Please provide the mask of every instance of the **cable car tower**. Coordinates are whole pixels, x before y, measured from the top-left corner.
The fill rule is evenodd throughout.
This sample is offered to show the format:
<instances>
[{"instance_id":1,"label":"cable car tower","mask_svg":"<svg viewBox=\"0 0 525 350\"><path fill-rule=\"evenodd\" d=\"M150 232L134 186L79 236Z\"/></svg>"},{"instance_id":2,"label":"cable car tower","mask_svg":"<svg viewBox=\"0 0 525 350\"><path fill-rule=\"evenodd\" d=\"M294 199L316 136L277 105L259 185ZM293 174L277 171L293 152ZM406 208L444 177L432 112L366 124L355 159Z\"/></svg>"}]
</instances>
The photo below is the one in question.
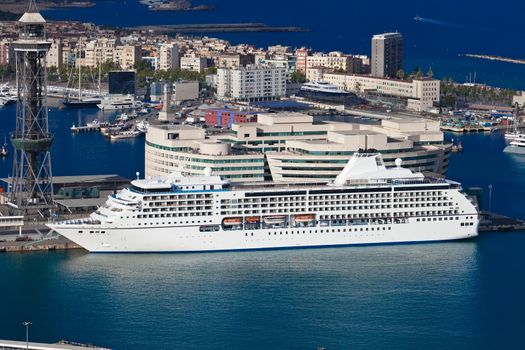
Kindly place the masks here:
<instances>
[{"instance_id":1,"label":"cable car tower","mask_svg":"<svg viewBox=\"0 0 525 350\"><path fill-rule=\"evenodd\" d=\"M48 122L46 56L51 46L51 42L47 41L45 30L46 22L39 12L34 0L30 0L28 11L22 15L18 22L19 28L19 38L13 44L15 53L17 93L16 124L16 129L11 136L11 142L14 148L13 177L11 185L10 200L11 206L24 211L40 210L53 207L53 192L51 166L50 148L53 141L53 135L49 133Z\"/></svg>"}]
</instances>

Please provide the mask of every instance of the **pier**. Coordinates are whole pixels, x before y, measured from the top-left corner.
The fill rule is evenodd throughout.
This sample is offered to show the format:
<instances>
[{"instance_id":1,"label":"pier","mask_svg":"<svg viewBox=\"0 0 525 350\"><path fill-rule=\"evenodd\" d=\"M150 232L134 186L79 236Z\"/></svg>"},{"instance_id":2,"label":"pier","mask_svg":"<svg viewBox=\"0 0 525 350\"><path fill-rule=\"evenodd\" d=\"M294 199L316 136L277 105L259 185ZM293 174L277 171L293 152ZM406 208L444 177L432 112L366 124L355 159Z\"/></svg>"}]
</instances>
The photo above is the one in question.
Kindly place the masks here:
<instances>
[{"instance_id":1,"label":"pier","mask_svg":"<svg viewBox=\"0 0 525 350\"><path fill-rule=\"evenodd\" d=\"M91 345L64 341L64 340L58 342L54 344L46 343L40 343L20 341L6 340L0 340L0 349L13 350L21 349L36 350L85 350L88 348L94 350L111 350L107 348L103 348Z\"/></svg>"},{"instance_id":2,"label":"pier","mask_svg":"<svg viewBox=\"0 0 525 350\"><path fill-rule=\"evenodd\" d=\"M101 129L101 125L95 125L77 126L73 125L70 130L74 133L80 133L95 132L99 132Z\"/></svg>"}]
</instances>

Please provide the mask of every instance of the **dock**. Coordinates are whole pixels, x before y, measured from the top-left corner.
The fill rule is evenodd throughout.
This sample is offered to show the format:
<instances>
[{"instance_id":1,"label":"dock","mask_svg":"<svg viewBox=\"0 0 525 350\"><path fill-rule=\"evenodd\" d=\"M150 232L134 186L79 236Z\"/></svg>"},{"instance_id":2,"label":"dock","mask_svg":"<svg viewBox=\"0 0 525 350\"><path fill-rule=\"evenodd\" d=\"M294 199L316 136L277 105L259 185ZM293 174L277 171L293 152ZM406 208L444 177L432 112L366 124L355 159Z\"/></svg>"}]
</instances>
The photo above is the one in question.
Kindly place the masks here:
<instances>
[{"instance_id":1,"label":"dock","mask_svg":"<svg viewBox=\"0 0 525 350\"><path fill-rule=\"evenodd\" d=\"M98 132L101 130L101 126L99 125L95 125L77 126L73 125L70 130L74 133L83 133L94 132Z\"/></svg>"},{"instance_id":2,"label":"dock","mask_svg":"<svg viewBox=\"0 0 525 350\"><path fill-rule=\"evenodd\" d=\"M5 340L0 339L0 349L5 349L14 350L18 349L39 350L84 350L88 349L97 350L111 350L107 348L98 347L93 345L87 344L83 344L72 342L62 340L54 344L46 343L27 342L23 341Z\"/></svg>"},{"instance_id":3,"label":"dock","mask_svg":"<svg viewBox=\"0 0 525 350\"><path fill-rule=\"evenodd\" d=\"M506 216L493 213L481 212L480 214L482 218L479 225L478 229L479 233L488 232L496 232L521 231L525 231L525 221L512 218Z\"/></svg>"}]
</instances>

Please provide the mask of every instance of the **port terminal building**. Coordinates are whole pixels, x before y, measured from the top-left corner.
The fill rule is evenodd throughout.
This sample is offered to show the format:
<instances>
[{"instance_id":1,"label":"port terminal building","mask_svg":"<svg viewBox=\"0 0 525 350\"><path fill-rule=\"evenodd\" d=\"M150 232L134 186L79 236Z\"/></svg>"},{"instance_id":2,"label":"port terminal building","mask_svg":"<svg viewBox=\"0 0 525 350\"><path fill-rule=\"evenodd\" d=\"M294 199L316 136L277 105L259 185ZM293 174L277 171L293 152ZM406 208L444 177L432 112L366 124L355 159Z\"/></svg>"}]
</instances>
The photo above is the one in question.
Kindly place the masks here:
<instances>
[{"instance_id":1,"label":"port terminal building","mask_svg":"<svg viewBox=\"0 0 525 350\"><path fill-rule=\"evenodd\" d=\"M387 166L395 166L395 158L401 158L405 167L418 171L426 171L441 174L446 173L452 145L444 140L444 135L439 128L439 122L416 118L392 118L366 124L356 119L350 122L344 121L318 120L310 115L295 112L259 113L255 123L233 123L230 129L207 129L196 126L167 124L161 125L151 125L146 136L145 155L145 177L164 176L177 170L186 175L203 175L207 167L212 169L212 173L234 182L274 181L287 183L331 181L337 176L354 153L366 149L373 149L383 154Z\"/></svg>"}]
</instances>

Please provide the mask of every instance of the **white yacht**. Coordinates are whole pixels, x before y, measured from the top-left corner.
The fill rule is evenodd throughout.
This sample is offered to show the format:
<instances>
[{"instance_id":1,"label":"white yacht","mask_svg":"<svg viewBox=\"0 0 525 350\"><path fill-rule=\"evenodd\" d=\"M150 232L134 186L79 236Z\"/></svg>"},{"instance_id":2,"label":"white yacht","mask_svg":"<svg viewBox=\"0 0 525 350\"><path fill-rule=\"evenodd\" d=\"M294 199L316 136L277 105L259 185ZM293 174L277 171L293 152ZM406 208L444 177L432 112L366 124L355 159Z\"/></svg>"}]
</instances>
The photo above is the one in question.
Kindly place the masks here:
<instances>
[{"instance_id":1,"label":"white yacht","mask_svg":"<svg viewBox=\"0 0 525 350\"><path fill-rule=\"evenodd\" d=\"M319 94L332 95L343 96L347 96L351 94L346 91L338 89L336 86L323 81L315 81L313 82L309 82L304 84L301 88L301 92L311 92Z\"/></svg>"},{"instance_id":2,"label":"white yacht","mask_svg":"<svg viewBox=\"0 0 525 350\"><path fill-rule=\"evenodd\" d=\"M87 218L52 223L47 226L92 252L188 252L288 248L438 241L465 239L477 236L478 218L477 209L462 190L459 183L442 179L430 178L402 167L400 159L394 168L386 168L380 155L373 153L360 153L353 156L337 178L329 184L289 184L267 183L232 186L229 182L211 174L211 169L207 168L204 175L186 177L181 171L164 178L132 181L131 186L109 197L106 203Z\"/></svg>"},{"instance_id":3,"label":"white yacht","mask_svg":"<svg viewBox=\"0 0 525 350\"><path fill-rule=\"evenodd\" d=\"M503 151L506 153L523 154L525 154L525 134L516 134L516 137L512 138L508 146L505 147Z\"/></svg>"},{"instance_id":4,"label":"white yacht","mask_svg":"<svg viewBox=\"0 0 525 350\"><path fill-rule=\"evenodd\" d=\"M143 107L143 102L136 100L131 96L125 96L123 97L111 97L103 100L96 106L100 109L104 111L111 111L129 109L137 109Z\"/></svg>"}]
</instances>

